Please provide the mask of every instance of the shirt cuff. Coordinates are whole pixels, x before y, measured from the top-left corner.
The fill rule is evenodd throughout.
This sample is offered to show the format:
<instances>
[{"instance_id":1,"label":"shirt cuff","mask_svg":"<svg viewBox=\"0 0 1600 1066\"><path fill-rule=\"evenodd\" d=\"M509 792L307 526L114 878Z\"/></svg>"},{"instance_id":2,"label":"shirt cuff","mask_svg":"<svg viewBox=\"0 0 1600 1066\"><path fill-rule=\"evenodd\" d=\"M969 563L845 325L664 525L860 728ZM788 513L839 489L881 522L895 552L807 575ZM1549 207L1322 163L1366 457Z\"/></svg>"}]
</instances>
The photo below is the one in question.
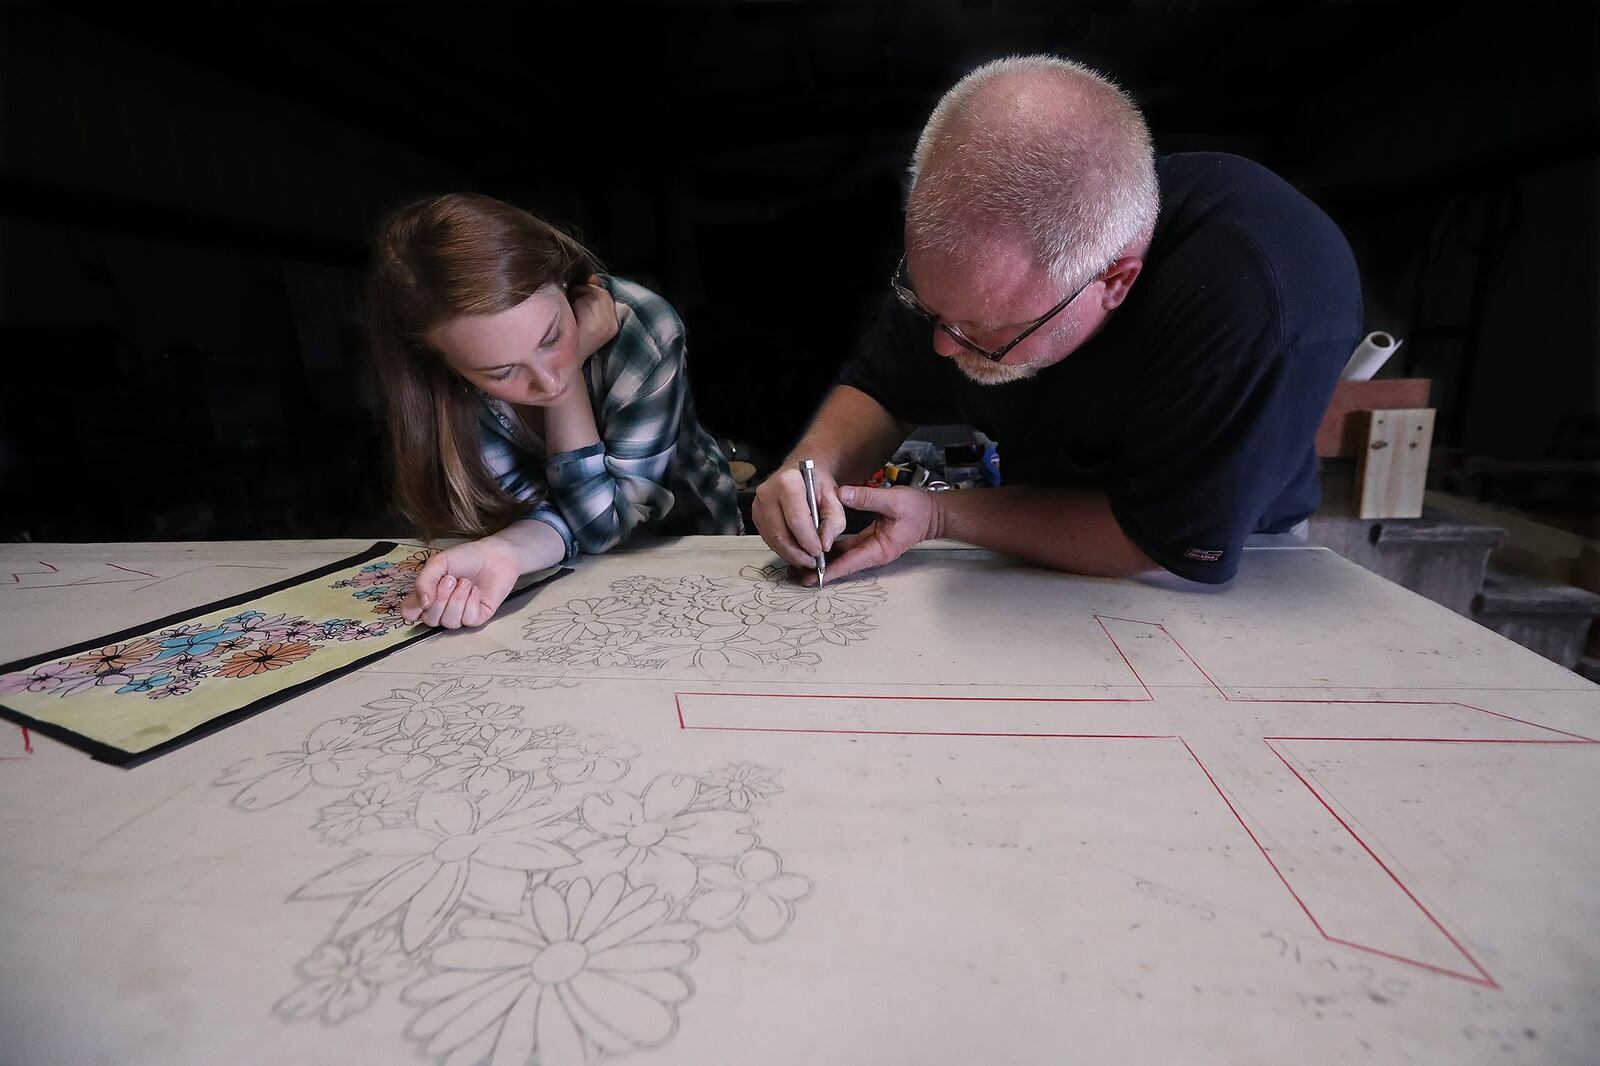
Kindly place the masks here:
<instances>
[{"instance_id":1,"label":"shirt cuff","mask_svg":"<svg viewBox=\"0 0 1600 1066\"><path fill-rule=\"evenodd\" d=\"M579 548L568 524L556 509L547 504L541 504L526 517L543 522L553 528L560 537L564 545L563 565L572 562L579 554Z\"/></svg>"}]
</instances>

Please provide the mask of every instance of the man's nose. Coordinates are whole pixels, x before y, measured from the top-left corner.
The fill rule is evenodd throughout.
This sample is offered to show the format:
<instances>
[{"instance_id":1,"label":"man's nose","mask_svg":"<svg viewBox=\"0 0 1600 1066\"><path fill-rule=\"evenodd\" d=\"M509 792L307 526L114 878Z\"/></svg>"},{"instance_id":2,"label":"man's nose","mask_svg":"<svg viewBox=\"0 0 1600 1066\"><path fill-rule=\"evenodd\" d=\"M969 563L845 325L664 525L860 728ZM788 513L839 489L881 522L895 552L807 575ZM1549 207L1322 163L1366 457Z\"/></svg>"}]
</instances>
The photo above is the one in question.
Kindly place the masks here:
<instances>
[{"instance_id":1,"label":"man's nose","mask_svg":"<svg viewBox=\"0 0 1600 1066\"><path fill-rule=\"evenodd\" d=\"M932 330L932 345L935 353L944 358L950 358L967 350L963 346L936 324Z\"/></svg>"}]
</instances>

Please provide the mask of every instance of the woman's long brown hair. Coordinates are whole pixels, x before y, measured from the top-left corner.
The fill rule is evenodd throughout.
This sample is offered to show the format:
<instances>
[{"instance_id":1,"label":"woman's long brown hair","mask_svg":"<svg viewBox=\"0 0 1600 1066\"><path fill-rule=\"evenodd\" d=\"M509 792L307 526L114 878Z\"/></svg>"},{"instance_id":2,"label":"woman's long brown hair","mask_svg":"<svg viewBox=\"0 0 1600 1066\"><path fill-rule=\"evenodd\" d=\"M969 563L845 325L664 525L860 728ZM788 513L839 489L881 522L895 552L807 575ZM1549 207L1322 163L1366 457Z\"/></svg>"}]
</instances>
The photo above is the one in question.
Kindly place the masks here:
<instances>
[{"instance_id":1,"label":"woman's long brown hair","mask_svg":"<svg viewBox=\"0 0 1600 1066\"><path fill-rule=\"evenodd\" d=\"M387 406L395 466L397 506L427 541L443 536L479 537L503 527L528 507L503 492L485 466L478 443L477 417L482 400L423 339L430 330L462 316L498 313L516 306L547 284L559 284L570 294L599 269L596 259L577 241L524 211L489 197L473 194L450 194L412 203L391 215L378 236L366 294L367 340Z\"/></svg>"}]
</instances>

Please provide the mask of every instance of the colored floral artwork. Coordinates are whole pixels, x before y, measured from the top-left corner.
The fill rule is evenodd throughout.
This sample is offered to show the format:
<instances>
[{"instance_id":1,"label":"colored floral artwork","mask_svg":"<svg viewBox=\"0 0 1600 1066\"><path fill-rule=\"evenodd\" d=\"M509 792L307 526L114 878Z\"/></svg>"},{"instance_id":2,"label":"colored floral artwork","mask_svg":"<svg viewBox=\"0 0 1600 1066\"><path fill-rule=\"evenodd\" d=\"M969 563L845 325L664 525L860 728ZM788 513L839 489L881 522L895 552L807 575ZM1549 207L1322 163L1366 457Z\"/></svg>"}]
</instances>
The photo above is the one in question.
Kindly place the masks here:
<instances>
[{"instance_id":1,"label":"colored floral artwork","mask_svg":"<svg viewBox=\"0 0 1600 1066\"><path fill-rule=\"evenodd\" d=\"M290 902L326 907L330 932L295 967L296 980L273 1008L282 1021L338 1025L387 998L411 1014L403 1034L436 1063L593 1063L668 1043L678 1030L680 1009L694 994L688 970L710 942L736 931L752 945L781 938L813 886L808 878L785 870L780 855L758 837L754 809L783 793L775 768L740 762L701 773L656 773L624 788L640 752L630 744L565 724L534 724L523 707L492 699L487 683L451 678L395 689L351 714L314 726L298 747L245 760L223 771L214 784L234 790L231 806L246 813L297 801L319 811L308 828L339 855L289 896Z\"/></svg>"},{"instance_id":2,"label":"colored floral artwork","mask_svg":"<svg viewBox=\"0 0 1600 1066\"><path fill-rule=\"evenodd\" d=\"M180 625L0 676L0 696L28 693L67 697L92 690L110 690L116 694L155 700L186 695L211 682L249 678L294 665L314 655L324 644L374 638L408 626L397 612L428 554L424 549L401 560L371 563L351 576L327 583L327 588L351 588L363 614L376 618L310 618L282 612L270 615L258 610L245 610L216 622Z\"/></svg>"},{"instance_id":3,"label":"colored floral artwork","mask_svg":"<svg viewBox=\"0 0 1600 1066\"><path fill-rule=\"evenodd\" d=\"M292 643L265 643L251 651L234 654L216 670L216 677L246 677L258 673L283 667L304 658L312 653L314 648L309 642L300 641Z\"/></svg>"}]
</instances>

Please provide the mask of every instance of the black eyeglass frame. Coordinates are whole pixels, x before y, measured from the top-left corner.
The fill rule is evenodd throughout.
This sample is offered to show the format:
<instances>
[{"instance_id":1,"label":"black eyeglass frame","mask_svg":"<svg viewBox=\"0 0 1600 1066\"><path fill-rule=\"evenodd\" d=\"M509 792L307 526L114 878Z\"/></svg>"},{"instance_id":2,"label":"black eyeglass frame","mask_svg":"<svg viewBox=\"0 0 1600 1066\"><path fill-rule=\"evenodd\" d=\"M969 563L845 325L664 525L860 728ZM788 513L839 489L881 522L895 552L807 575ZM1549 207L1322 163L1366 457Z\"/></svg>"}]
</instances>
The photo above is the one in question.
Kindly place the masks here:
<instances>
[{"instance_id":1,"label":"black eyeglass frame","mask_svg":"<svg viewBox=\"0 0 1600 1066\"><path fill-rule=\"evenodd\" d=\"M894 294L904 307L933 323L947 335L968 350L992 362L998 363L1012 350L1062 311L1100 277L1097 273L1075 291L1031 323L1018 335L998 349L989 350L967 338L959 329L942 321L924 306L909 285L909 279L905 273L906 259L903 255L889 282ZM906 283L902 284L901 277L906 277Z\"/></svg>"}]
</instances>

